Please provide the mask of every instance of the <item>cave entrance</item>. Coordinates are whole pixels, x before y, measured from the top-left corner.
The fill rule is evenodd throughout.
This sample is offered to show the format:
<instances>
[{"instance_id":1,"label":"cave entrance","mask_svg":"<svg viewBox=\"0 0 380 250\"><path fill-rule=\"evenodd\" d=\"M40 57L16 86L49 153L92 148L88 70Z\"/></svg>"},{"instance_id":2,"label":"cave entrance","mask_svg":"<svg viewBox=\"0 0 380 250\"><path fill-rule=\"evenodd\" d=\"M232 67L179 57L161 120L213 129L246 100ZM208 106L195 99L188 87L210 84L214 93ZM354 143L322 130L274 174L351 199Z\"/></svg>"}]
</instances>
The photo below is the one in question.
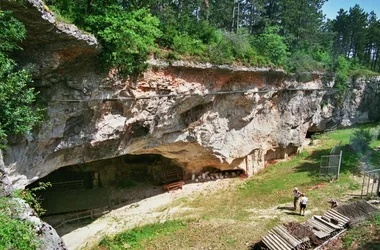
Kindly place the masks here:
<instances>
[{"instance_id":1,"label":"cave entrance","mask_svg":"<svg viewBox=\"0 0 380 250\"><path fill-rule=\"evenodd\" d=\"M113 207L118 205L131 203L164 192L161 184L184 179L184 170L174 161L157 154L146 154L144 155L126 155L110 159L103 160L77 165L63 167L51 173L47 176L29 185L29 189L37 187L39 182L51 183L52 186L36 193L40 200L42 206L46 211L46 215L52 215L83 211L100 208L109 207Z\"/></svg>"},{"instance_id":2,"label":"cave entrance","mask_svg":"<svg viewBox=\"0 0 380 250\"><path fill-rule=\"evenodd\" d=\"M265 154L264 159L266 165L271 164L273 164L277 162L277 160L283 159L287 159L289 157L296 154L298 150L298 147L292 144L290 144L286 147L279 147L272 149L268 150Z\"/></svg>"},{"instance_id":3,"label":"cave entrance","mask_svg":"<svg viewBox=\"0 0 380 250\"><path fill-rule=\"evenodd\" d=\"M312 125L312 126L308 128L308 130L306 134L306 138L308 139L312 139L312 136L316 134L320 134L321 133L321 129L316 125Z\"/></svg>"}]
</instances>

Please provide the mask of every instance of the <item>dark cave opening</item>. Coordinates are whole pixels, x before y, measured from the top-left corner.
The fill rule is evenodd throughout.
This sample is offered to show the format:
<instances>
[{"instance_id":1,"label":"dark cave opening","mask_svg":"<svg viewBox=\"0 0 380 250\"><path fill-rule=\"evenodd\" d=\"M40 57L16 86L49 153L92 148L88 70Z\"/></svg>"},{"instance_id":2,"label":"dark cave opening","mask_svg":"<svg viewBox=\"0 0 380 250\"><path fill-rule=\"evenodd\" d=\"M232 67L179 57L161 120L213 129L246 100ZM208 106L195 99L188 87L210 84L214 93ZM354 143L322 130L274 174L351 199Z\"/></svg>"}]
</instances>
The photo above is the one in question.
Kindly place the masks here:
<instances>
[{"instance_id":1,"label":"dark cave opening","mask_svg":"<svg viewBox=\"0 0 380 250\"><path fill-rule=\"evenodd\" d=\"M39 182L50 183L51 187L41 190L35 192L41 204L42 208L46 210L45 216L70 213L102 208L111 208L120 205L126 205L164 192L162 185L169 182L183 180L184 176L184 170L174 161L157 154L133 155L129 154L122 156L110 159L96 161L83 164L63 167L38 180L26 187L28 189L32 189L39 186Z\"/></svg>"},{"instance_id":2,"label":"dark cave opening","mask_svg":"<svg viewBox=\"0 0 380 250\"><path fill-rule=\"evenodd\" d=\"M318 134L320 134L320 132L311 131L307 131L306 136L306 138L311 139L313 135Z\"/></svg>"}]
</instances>

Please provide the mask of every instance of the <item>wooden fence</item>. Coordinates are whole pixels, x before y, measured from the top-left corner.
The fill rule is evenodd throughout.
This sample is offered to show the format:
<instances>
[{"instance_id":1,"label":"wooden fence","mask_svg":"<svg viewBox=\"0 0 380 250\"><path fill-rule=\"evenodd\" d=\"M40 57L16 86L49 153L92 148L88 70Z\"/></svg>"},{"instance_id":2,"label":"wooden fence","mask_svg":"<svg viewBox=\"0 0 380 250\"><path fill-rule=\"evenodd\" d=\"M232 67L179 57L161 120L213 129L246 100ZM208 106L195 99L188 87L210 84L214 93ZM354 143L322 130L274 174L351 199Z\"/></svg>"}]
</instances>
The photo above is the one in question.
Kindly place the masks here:
<instances>
[{"instance_id":1,"label":"wooden fence","mask_svg":"<svg viewBox=\"0 0 380 250\"><path fill-rule=\"evenodd\" d=\"M60 220L54 223L51 224L55 228L63 227L67 224L74 223L79 223L80 221L87 220L92 220L101 216L109 212L108 206L103 208L99 208L75 213L72 213L68 215L63 216Z\"/></svg>"}]
</instances>

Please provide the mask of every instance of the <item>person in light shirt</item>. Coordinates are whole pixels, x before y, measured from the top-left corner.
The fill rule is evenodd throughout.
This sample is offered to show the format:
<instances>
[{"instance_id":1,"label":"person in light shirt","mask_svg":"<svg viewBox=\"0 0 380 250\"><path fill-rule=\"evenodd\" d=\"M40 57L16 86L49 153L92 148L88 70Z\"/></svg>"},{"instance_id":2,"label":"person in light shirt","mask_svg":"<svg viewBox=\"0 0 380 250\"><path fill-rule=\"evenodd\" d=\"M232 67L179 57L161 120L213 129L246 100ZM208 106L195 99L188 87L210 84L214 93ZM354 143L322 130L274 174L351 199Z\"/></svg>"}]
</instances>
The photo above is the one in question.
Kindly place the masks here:
<instances>
[{"instance_id":1,"label":"person in light shirt","mask_svg":"<svg viewBox=\"0 0 380 250\"><path fill-rule=\"evenodd\" d=\"M293 191L294 197L294 210L298 209L297 208L297 205L299 198L301 194L301 193L296 186Z\"/></svg>"},{"instance_id":2,"label":"person in light shirt","mask_svg":"<svg viewBox=\"0 0 380 250\"><path fill-rule=\"evenodd\" d=\"M305 215L305 211L308 199L305 194L301 194L300 205L300 215L304 216Z\"/></svg>"}]
</instances>

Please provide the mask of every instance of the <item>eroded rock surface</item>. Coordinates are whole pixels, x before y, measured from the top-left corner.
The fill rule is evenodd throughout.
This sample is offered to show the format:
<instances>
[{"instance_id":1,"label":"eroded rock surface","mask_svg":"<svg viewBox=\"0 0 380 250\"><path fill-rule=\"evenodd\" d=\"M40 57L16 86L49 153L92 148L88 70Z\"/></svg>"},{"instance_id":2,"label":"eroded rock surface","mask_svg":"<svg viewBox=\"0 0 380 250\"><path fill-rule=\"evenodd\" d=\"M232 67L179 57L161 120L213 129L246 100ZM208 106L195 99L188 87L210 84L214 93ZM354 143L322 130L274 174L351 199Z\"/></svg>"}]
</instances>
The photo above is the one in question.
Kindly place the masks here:
<instances>
[{"instance_id":1,"label":"eroded rock surface","mask_svg":"<svg viewBox=\"0 0 380 250\"><path fill-rule=\"evenodd\" d=\"M17 218L23 221L27 221L31 223L35 232L36 239L41 242L41 249L67 250L66 246L62 239L60 238L54 228L47 223L42 221L36 214L34 210L23 200L19 198L8 198L8 205L2 209L4 214L10 214L12 217ZM2 156L2 152L0 149L0 197L10 197L10 196L14 190L12 185L9 180L7 175L4 171L5 167Z\"/></svg>"},{"instance_id":2,"label":"eroded rock surface","mask_svg":"<svg viewBox=\"0 0 380 250\"><path fill-rule=\"evenodd\" d=\"M176 162L189 173L197 173L207 166L223 170L240 168L250 175L264 167L266 161L277 158L284 158L300 149L309 128L319 124L321 120L333 120L336 112L332 102L332 111L321 112L321 100L327 92L319 74L312 75L309 81L300 83L287 76L283 70L274 70L267 68L251 68L177 62L171 65L150 59L151 68L136 82L118 78L114 71L102 72L97 55L101 52L95 37L81 33L75 26L70 26L56 22L54 14L45 9L41 1L29 0L26 9L6 0L2 7L14 10L17 17L26 24L28 35L23 45L24 50L15 55L23 65L31 69L34 76L34 85L40 92L39 98L46 103L48 119L37 131L26 136L25 140L14 140L5 154L8 175L16 186L23 187L61 167L111 158L127 154L159 154ZM344 121L343 114L337 119ZM346 113L354 112L354 107ZM369 120L376 116L368 116Z\"/></svg>"}]
</instances>

